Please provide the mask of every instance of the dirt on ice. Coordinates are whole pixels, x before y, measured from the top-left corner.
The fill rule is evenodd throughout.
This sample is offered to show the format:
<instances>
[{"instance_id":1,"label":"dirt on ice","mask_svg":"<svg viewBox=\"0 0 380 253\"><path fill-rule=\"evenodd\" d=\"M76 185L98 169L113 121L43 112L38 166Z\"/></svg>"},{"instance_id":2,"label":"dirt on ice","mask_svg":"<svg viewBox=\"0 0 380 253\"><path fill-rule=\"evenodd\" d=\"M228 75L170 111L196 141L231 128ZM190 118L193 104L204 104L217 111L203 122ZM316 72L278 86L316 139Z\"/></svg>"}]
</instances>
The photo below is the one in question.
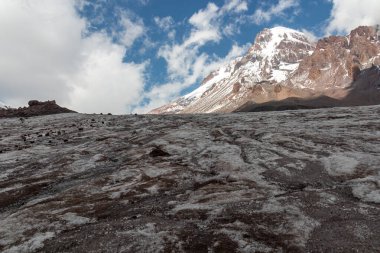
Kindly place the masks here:
<instances>
[{"instance_id":1,"label":"dirt on ice","mask_svg":"<svg viewBox=\"0 0 380 253\"><path fill-rule=\"evenodd\" d=\"M214 115L131 115L127 116L64 114L26 118L0 119L0 252L17 252L380 252L380 106L365 107Z\"/></svg>"}]
</instances>

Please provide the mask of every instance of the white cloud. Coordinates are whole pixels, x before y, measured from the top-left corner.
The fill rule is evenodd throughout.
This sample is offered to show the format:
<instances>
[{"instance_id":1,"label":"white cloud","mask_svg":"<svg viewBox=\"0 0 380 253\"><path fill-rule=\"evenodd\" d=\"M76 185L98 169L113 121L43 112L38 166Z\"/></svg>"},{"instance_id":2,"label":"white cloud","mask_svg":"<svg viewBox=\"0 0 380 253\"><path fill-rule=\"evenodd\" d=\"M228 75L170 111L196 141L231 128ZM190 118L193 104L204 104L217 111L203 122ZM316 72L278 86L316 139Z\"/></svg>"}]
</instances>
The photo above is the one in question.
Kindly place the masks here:
<instances>
[{"instance_id":1,"label":"white cloud","mask_svg":"<svg viewBox=\"0 0 380 253\"><path fill-rule=\"evenodd\" d=\"M42 100L55 99L61 104L82 112L103 112L121 113L129 111L127 106L138 100L144 85L144 71L146 64L122 63L125 52L125 46L114 43L105 33L98 32L83 38L86 31L86 20L79 17L75 9L75 4L80 2L73 0L41 0L37 1L29 0L1 0L0 6L0 100L9 105L15 106L24 105L30 99L38 99ZM126 29L125 34L133 34L136 39L137 32ZM131 45L132 41L124 40L126 45Z\"/></svg>"},{"instance_id":2,"label":"white cloud","mask_svg":"<svg viewBox=\"0 0 380 253\"><path fill-rule=\"evenodd\" d=\"M314 32L305 29L301 29L301 32L303 32L310 42L316 42L318 40L318 36L313 33Z\"/></svg>"},{"instance_id":3,"label":"white cloud","mask_svg":"<svg viewBox=\"0 0 380 253\"><path fill-rule=\"evenodd\" d=\"M189 20L189 23L195 27L195 28L200 30L205 29L209 29L212 25L212 20L213 22L217 16L218 18L218 13L219 7L217 6L213 3L208 3L206 9L199 10L199 11L191 16Z\"/></svg>"},{"instance_id":4,"label":"white cloud","mask_svg":"<svg viewBox=\"0 0 380 253\"><path fill-rule=\"evenodd\" d=\"M174 24L174 21L172 17L171 16L167 16L162 18L158 17L154 17L154 21L158 27L162 29L163 31L167 31L171 29Z\"/></svg>"},{"instance_id":5,"label":"white cloud","mask_svg":"<svg viewBox=\"0 0 380 253\"><path fill-rule=\"evenodd\" d=\"M330 34L335 32L345 34L349 33L353 29L361 25L374 25L380 23L380 0L331 0L333 4L333 8L332 10L330 19L326 29L326 34Z\"/></svg>"},{"instance_id":6,"label":"white cloud","mask_svg":"<svg viewBox=\"0 0 380 253\"><path fill-rule=\"evenodd\" d=\"M103 34L97 33L86 39L83 43L82 53L84 58L79 69L75 74L67 76L66 83L73 89L70 93L70 100L67 104L69 107L78 108L85 112L109 112L121 114L131 111L130 105L134 104L140 97L143 91L144 76L145 64L121 63L125 52L124 47L118 45L112 44L109 38Z\"/></svg>"},{"instance_id":7,"label":"white cloud","mask_svg":"<svg viewBox=\"0 0 380 253\"><path fill-rule=\"evenodd\" d=\"M139 38L144 35L145 31L146 30L142 21L142 20L138 19L135 21L131 18L125 13L121 14L121 18L120 22L123 28L120 38L121 36L120 41L124 46L128 47L132 46L135 41Z\"/></svg>"},{"instance_id":8,"label":"white cloud","mask_svg":"<svg viewBox=\"0 0 380 253\"><path fill-rule=\"evenodd\" d=\"M248 9L248 5L247 1L243 0L229 0L223 7L222 9L225 11L232 11L238 13L249 10Z\"/></svg>"},{"instance_id":9,"label":"white cloud","mask_svg":"<svg viewBox=\"0 0 380 253\"><path fill-rule=\"evenodd\" d=\"M285 11L292 8L300 6L299 5L299 0L279 0L277 4L271 6L266 10L260 8L256 10L252 17L253 21L257 24L261 24L265 22L269 22L273 17L279 16L283 16Z\"/></svg>"},{"instance_id":10,"label":"white cloud","mask_svg":"<svg viewBox=\"0 0 380 253\"><path fill-rule=\"evenodd\" d=\"M145 5L147 5L149 2L149 0L138 0L140 4Z\"/></svg>"}]
</instances>

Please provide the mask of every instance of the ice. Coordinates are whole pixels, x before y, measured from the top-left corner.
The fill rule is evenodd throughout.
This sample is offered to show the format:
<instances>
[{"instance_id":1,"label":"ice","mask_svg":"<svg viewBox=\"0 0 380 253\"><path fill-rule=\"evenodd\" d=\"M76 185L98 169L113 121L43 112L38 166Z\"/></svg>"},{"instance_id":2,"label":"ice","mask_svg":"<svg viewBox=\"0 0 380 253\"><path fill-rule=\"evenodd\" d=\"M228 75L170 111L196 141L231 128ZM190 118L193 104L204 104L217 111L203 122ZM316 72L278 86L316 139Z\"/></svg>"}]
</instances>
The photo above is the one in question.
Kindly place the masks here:
<instances>
[{"instance_id":1,"label":"ice","mask_svg":"<svg viewBox=\"0 0 380 253\"><path fill-rule=\"evenodd\" d=\"M379 106L272 112L201 115L138 115L112 116L83 114L47 116L27 119L24 125L15 120L0 119L0 136L6 136L6 141L0 139L0 144L7 147L0 157L0 252L61 252L108 252L191 252L204 251L217 252L223 249L233 252L265 251L270 252L310 252L316 249L322 252L337 248L345 252L352 250L377 252L380 247L379 203L380 199L380 177ZM20 144L20 134L28 134L35 142L20 150L15 146ZM39 133L59 131L66 133L39 137ZM166 152L152 155L152 150L157 148Z\"/></svg>"},{"instance_id":2,"label":"ice","mask_svg":"<svg viewBox=\"0 0 380 253\"><path fill-rule=\"evenodd\" d=\"M357 167L359 163L355 158L349 157L342 154L335 154L331 156L323 159L323 162L326 169L330 175L334 176L345 175L349 175L355 173Z\"/></svg>"},{"instance_id":3,"label":"ice","mask_svg":"<svg viewBox=\"0 0 380 253\"><path fill-rule=\"evenodd\" d=\"M53 232L48 232L44 233L38 233L35 235L29 240L18 246L14 246L7 250L3 251L3 253L26 253L33 252L40 248L44 246L43 242L46 240L53 238L56 234Z\"/></svg>"},{"instance_id":4,"label":"ice","mask_svg":"<svg viewBox=\"0 0 380 253\"><path fill-rule=\"evenodd\" d=\"M352 188L352 192L354 196L366 202L379 203L380 203L380 173L379 171L377 176L369 176L364 178L353 180L351 182Z\"/></svg>"},{"instance_id":5,"label":"ice","mask_svg":"<svg viewBox=\"0 0 380 253\"><path fill-rule=\"evenodd\" d=\"M62 218L70 224L73 225L81 225L86 224L91 222L90 218L79 216L75 213L68 212L63 215Z\"/></svg>"}]
</instances>

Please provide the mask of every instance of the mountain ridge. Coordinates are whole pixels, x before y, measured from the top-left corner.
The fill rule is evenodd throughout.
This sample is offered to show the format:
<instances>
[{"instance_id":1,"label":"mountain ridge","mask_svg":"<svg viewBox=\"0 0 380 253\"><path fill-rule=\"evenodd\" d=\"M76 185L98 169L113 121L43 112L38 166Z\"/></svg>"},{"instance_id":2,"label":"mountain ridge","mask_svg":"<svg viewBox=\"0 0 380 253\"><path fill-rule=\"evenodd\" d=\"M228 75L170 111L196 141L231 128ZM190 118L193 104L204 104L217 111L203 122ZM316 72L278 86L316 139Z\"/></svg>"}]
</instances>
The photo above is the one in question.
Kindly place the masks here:
<instances>
[{"instance_id":1,"label":"mountain ridge","mask_svg":"<svg viewBox=\"0 0 380 253\"><path fill-rule=\"evenodd\" d=\"M343 99L344 89L350 86L352 82L360 71L375 64L380 65L380 46L379 33L373 27L365 26L360 26L346 36L332 36L320 39L316 42L310 41L304 33L289 28L279 27L264 30L257 35L255 41L248 51L246 55L237 58L209 74L202 82L199 88L188 94L181 97L173 102L153 110L149 113L156 114L230 112L237 110L247 103L266 103L272 101L280 101L292 97L297 97L306 99L321 96L328 96L334 99Z\"/></svg>"}]
</instances>

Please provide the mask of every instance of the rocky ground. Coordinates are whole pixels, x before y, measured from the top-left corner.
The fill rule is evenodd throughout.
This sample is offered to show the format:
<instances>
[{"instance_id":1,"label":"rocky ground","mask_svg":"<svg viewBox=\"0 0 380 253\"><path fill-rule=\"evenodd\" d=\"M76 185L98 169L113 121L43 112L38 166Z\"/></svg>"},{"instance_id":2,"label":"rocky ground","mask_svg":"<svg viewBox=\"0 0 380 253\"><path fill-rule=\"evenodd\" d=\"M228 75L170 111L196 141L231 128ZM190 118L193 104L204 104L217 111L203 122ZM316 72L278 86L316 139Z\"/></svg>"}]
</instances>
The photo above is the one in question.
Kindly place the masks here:
<instances>
[{"instance_id":1,"label":"rocky ground","mask_svg":"<svg viewBox=\"0 0 380 253\"><path fill-rule=\"evenodd\" d=\"M112 116L104 115L63 114L22 119L0 119L0 252L13 252L380 252L380 106L364 107L217 115Z\"/></svg>"}]
</instances>

